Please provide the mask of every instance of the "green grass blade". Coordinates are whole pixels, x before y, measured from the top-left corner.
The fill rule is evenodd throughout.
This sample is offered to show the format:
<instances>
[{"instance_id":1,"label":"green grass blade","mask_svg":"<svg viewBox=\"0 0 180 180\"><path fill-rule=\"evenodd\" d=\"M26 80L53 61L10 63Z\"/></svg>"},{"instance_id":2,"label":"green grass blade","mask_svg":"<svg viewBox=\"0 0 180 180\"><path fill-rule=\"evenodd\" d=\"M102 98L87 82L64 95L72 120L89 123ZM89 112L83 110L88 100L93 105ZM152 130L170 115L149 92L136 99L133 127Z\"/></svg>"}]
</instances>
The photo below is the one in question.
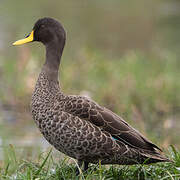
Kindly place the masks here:
<instances>
[{"instance_id":1,"label":"green grass blade","mask_svg":"<svg viewBox=\"0 0 180 180\"><path fill-rule=\"evenodd\" d=\"M46 163L52 151L52 148L47 155L43 162L39 168L36 172L35 174L36 176L39 175L42 169Z\"/></svg>"}]
</instances>

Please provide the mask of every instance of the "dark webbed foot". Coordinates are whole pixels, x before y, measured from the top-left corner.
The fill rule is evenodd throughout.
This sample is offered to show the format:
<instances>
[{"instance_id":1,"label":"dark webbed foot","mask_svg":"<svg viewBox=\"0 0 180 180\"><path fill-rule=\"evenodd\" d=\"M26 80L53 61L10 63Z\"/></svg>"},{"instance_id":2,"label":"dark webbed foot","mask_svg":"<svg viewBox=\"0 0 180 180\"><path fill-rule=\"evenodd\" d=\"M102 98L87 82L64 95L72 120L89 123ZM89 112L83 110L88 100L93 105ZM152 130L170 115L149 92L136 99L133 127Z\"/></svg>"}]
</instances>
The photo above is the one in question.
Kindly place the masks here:
<instances>
[{"instance_id":1,"label":"dark webbed foot","mask_svg":"<svg viewBox=\"0 0 180 180\"><path fill-rule=\"evenodd\" d=\"M80 173L79 168L81 168L83 164L83 161L78 161L78 166L80 167L76 167L76 175L77 177ZM84 164L83 172L85 172L89 169L88 168L89 163L85 161Z\"/></svg>"}]
</instances>

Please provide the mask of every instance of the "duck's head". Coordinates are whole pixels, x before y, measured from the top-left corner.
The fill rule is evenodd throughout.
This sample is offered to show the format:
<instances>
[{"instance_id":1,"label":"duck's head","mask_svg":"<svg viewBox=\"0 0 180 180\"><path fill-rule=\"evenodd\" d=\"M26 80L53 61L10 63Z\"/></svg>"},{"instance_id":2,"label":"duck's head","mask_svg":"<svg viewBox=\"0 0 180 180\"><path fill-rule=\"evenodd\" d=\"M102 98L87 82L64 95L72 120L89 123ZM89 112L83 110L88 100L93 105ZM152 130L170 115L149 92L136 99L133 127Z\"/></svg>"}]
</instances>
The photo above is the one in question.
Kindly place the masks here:
<instances>
[{"instance_id":1,"label":"duck's head","mask_svg":"<svg viewBox=\"0 0 180 180\"><path fill-rule=\"evenodd\" d=\"M41 42L45 45L51 44L52 42L56 44L59 43L60 45L64 45L65 43L66 35L65 31L63 27L57 20L50 18L41 18L43 19L39 19L35 24L31 33L30 33L23 39L17 41L12 44L15 45L19 45L24 44L30 42L37 41Z\"/></svg>"}]
</instances>

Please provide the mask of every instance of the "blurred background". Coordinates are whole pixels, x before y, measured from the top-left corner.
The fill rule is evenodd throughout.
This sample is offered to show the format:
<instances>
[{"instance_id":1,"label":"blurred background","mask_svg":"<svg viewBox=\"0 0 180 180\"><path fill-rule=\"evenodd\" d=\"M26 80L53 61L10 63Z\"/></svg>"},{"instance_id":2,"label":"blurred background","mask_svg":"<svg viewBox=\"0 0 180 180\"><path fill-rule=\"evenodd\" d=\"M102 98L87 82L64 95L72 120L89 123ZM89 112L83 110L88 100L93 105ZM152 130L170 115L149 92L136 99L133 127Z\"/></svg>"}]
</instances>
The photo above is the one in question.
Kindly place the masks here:
<instances>
[{"instance_id":1,"label":"blurred background","mask_svg":"<svg viewBox=\"0 0 180 180\"><path fill-rule=\"evenodd\" d=\"M16 3L9 0L1 0L0 3L0 159L4 158L4 146L11 144L22 153L23 157L27 156L31 159L36 156L37 148L40 152L50 146L40 134L30 114L30 102L33 89L44 60L45 52L44 47L39 43L33 43L24 45L17 47L13 47L12 43L17 40L22 38L31 31L33 26L37 19L48 16L58 19L63 25L67 32L67 40L61 63L60 72L60 78L62 90L67 94L76 94L87 95L102 105L110 109L120 115L129 123L162 148L167 150L172 143L176 148L180 148L180 66L180 2L173 0L154 0L148 1L144 0L132 1L128 0L124 1L116 0L64 0L58 1L38 0L26 1L20 0Z\"/></svg>"}]
</instances>

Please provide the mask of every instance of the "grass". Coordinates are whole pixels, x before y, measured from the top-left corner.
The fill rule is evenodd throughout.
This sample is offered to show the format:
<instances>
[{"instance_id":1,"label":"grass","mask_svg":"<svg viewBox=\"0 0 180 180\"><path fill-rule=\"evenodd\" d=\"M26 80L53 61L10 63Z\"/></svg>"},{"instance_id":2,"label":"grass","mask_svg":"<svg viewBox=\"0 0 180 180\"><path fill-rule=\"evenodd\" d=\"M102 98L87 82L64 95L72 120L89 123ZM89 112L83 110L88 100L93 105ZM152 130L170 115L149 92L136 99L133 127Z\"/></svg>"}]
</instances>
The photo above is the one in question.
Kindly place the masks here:
<instances>
[{"instance_id":1,"label":"grass","mask_svg":"<svg viewBox=\"0 0 180 180\"><path fill-rule=\"evenodd\" d=\"M36 160L26 161L28 160L18 158L18 154L15 149L11 144L10 146L5 148L4 152L6 152L6 156L9 157L7 161L2 162L0 168L0 179L5 180L49 180L47 179L56 180L76 179L85 180L117 180L143 180L141 179L149 180L153 180L157 179L166 180L170 179L173 180L179 180L180 176L180 152L172 146L169 149L169 156L175 163L160 163L149 165L136 165L130 166L110 165L102 166L99 162L99 165L90 165L89 169L86 173L82 173L77 177L75 173L76 165L75 161L70 158L65 156L65 158L60 161L54 160L52 153L52 148L50 151L42 153L39 156Z\"/></svg>"}]
</instances>

